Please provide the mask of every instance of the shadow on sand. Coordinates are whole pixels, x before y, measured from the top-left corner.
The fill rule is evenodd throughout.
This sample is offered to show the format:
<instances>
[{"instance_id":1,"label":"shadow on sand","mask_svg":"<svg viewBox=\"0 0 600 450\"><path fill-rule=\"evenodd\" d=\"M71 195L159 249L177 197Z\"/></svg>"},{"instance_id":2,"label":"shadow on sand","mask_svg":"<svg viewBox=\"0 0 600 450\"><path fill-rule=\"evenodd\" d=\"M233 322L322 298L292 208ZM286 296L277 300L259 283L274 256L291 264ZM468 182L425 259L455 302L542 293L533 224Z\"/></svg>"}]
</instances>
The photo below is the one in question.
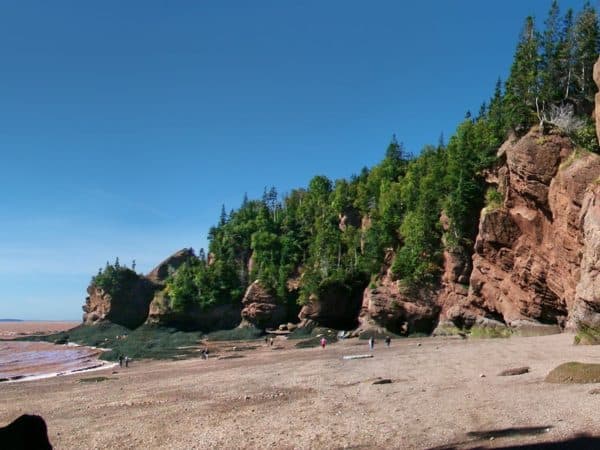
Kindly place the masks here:
<instances>
[{"instance_id":1,"label":"shadow on sand","mask_svg":"<svg viewBox=\"0 0 600 450\"><path fill-rule=\"evenodd\" d=\"M520 427L491 430L467 432L467 435L470 439L466 441L433 448L429 450L481 450L490 448L481 441L487 441L510 437L529 436L542 435L550 430L553 426L540 426L538 427ZM504 450L585 450L600 449L600 438L585 434L579 434L571 438L559 441L524 444L511 444L502 446L495 442L493 448Z\"/></svg>"}]
</instances>

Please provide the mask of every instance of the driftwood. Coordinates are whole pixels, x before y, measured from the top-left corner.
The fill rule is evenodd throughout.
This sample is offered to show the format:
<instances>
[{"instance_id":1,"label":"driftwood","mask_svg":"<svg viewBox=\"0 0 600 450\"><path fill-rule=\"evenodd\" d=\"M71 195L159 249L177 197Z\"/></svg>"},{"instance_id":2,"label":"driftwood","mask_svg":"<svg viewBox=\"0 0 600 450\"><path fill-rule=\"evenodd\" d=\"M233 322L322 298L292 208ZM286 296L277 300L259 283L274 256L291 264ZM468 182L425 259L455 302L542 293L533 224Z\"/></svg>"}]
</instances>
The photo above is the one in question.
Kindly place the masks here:
<instances>
[{"instance_id":1,"label":"driftwood","mask_svg":"<svg viewBox=\"0 0 600 450\"><path fill-rule=\"evenodd\" d=\"M368 358L372 358L374 356L371 354L363 354L359 355L351 355L343 356L344 361L345 360L362 359Z\"/></svg>"}]
</instances>

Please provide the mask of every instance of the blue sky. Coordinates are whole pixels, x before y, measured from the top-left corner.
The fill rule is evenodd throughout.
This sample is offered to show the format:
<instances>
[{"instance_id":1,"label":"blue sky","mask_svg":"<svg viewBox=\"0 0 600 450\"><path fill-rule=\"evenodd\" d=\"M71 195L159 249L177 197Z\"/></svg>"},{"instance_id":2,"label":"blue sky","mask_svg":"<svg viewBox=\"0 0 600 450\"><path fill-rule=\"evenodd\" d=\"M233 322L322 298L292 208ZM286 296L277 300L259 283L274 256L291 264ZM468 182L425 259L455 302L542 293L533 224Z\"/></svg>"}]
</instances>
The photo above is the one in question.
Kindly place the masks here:
<instances>
[{"instance_id":1,"label":"blue sky","mask_svg":"<svg viewBox=\"0 0 600 450\"><path fill-rule=\"evenodd\" d=\"M415 154L425 145L437 142L441 132L448 138L468 109L475 111L491 95L496 79L508 73L517 37L525 16L532 13L541 24L551 1L510 0L497 3L477 0L361 1L127 1L84 2L7 0L1 5L0 28L2 67L0 74L0 316L30 319L79 319L89 278L108 260L137 261L138 270L146 272L167 255L181 248L206 246L207 229L217 221L222 203L229 209L239 206L245 192L252 198L261 196L264 187L274 185L281 192L306 185L312 176L323 173L333 179L348 176L380 160L393 133ZM584 1L560 1L561 9L580 9Z\"/></svg>"}]
</instances>

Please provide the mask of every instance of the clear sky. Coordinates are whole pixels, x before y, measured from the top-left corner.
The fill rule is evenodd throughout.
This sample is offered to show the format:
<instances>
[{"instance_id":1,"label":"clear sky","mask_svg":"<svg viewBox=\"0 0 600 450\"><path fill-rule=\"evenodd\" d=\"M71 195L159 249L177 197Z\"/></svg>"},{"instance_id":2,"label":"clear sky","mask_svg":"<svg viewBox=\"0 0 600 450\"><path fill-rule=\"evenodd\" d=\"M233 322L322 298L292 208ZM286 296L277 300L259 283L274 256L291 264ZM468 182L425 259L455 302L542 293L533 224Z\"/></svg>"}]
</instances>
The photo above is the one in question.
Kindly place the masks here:
<instances>
[{"instance_id":1,"label":"clear sky","mask_svg":"<svg viewBox=\"0 0 600 450\"><path fill-rule=\"evenodd\" d=\"M540 23L544 21L551 0L507 0L500 2L476 0L357 1L353 0L187 1L104 1L100 2L4 0L0 12L0 318L45 319L80 319L89 279L107 260L136 261L138 270L145 272L178 248L206 246L207 229L217 221L222 203L229 209L238 207L246 191L251 199L261 196L264 187L273 185L282 193L305 185L318 173L334 179L348 176L380 161L393 133L416 155L425 144L437 142L441 132L448 138L467 110L475 111L491 96L496 79L507 75L520 28L526 15L533 14ZM561 8L581 9L583 1L562 1Z\"/></svg>"}]
</instances>

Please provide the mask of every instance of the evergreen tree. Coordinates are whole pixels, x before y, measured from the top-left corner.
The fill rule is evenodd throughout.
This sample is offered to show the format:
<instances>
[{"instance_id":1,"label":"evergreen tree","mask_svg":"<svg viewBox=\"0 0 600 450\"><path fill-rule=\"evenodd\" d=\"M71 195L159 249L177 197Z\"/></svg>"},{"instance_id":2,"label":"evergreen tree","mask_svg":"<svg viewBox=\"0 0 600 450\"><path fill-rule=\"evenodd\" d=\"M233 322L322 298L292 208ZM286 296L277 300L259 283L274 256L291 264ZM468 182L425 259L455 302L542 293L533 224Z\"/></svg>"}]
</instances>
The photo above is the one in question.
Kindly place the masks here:
<instances>
[{"instance_id":1,"label":"evergreen tree","mask_svg":"<svg viewBox=\"0 0 600 450\"><path fill-rule=\"evenodd\" d=\"M593 66L598 58L598 54L600 49L600 33L596 11L587 1L585 6L579 15L575 27L575 39L576 45L575 54L576 58L575 73L576 95L578 107L582 108L582 112L589 113L593 107L596 86L593 80Z\"/></svg>"},{"instance_id":2,"label":"evergreen tree","mask_svg":"<svg viewBox=\"0 0 600 450\"><path fill-rule=\"evenodd\" d=\"M528 130L530 126L534 121L534 114L538 90L537 80L538 76L538 37L535 28L534 20L531 16L526 19L516 51L509 77L506 83L506 91L504 99L506 117L508 126L518 132L522 133Z\"/></svg>"},{"instance_id":3,"label":"evergreen tree","mask_svg":"<svg viewBox=\"0 0 600 450\"><path fill-rule=\"evenodd\" d=\"M540 85L538 106L542 109L546 109L551 104L555 104L561 100L560 80L563 69L560 62L560 52L561 36L559 6L557 0L553 0L545 24L545 29L542 35L542 52L540 64Z\"/></svg>"},{"instance_id":4,"label":"evergreen tree","mask_svg":"<svg viewBox=\"0 0 600 450\"><path fill-rule=\"evenodd\" d=\"M573 9L568 9L563 20L563 21L557 53L558 64L560 68L559 79L559 85L560 97L563 101L569 99L573 91L575 64L575 40L573 16Z\"/></svg>"},{"instance_id":5,"label":"evergreen tree","mask_svg":"<svg viewBox=\"0 0 600 450\"><path fill-rule=\"evenodd\" d=\"M227 220L227 215L226 211L225 206L223 203L221 210L219 222L219 226L222 226L226 224Z\"/></svg>"}]
</instances>

